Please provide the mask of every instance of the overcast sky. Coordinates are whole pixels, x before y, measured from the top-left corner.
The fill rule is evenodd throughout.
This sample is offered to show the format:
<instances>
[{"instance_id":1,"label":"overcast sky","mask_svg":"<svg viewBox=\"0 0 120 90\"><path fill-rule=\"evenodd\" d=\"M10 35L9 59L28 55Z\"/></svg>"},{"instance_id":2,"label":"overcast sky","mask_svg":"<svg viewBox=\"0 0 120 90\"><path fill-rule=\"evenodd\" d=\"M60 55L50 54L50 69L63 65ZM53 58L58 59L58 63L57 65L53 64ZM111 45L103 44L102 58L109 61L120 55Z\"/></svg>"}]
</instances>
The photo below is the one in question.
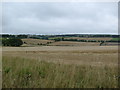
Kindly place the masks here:
<instances>
[{"instance_id":1,"label":"overcast sky","mask_svg":"<svg viewBox=\"0 0 120 90\"><path fill-rule=\"evenodd\" d=\"M19 34L23 33L40 34L57 34L76 33L99 33L110 34L108 33L117 34L118 32L118 3L112 2L107 3L105 2L101 3L85 2L86 3L80 2L74 2L70 3L66 2L46 2L48 3L40 2L34 2L36 3L31 2L27 3L20 2L16 3L18 2L14 3L3 3L3 20L2 24L3 28L3 33L8 33Z\"/></svg>"}]
</instances>

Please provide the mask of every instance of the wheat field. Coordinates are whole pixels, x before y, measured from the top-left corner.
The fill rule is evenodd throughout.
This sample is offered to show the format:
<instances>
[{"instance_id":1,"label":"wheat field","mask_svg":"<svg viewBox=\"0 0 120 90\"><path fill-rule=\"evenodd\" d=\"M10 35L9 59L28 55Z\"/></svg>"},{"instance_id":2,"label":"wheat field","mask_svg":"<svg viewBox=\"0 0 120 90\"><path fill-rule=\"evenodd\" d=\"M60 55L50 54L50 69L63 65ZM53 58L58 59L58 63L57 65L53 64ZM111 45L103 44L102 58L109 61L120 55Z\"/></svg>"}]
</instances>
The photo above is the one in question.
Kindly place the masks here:
<instances>
[{"instance_id":1,"label":"wheat field","mask_svg":"<svg viewBox=\"0 0 120 90\"><path fill-rule=\"evenodd\" d=\"M117 79L118 73L118 47L116 46L103 46L89 47L85 46L81 47L67 47L48 46L44 46L42 47L3 47L3 55L2 53L3 58L2 60L3 68L2 72L3 78L3 85L2 83L3 88L117 88L118 86L118 77Z\"/></svg>"}]
</instances>

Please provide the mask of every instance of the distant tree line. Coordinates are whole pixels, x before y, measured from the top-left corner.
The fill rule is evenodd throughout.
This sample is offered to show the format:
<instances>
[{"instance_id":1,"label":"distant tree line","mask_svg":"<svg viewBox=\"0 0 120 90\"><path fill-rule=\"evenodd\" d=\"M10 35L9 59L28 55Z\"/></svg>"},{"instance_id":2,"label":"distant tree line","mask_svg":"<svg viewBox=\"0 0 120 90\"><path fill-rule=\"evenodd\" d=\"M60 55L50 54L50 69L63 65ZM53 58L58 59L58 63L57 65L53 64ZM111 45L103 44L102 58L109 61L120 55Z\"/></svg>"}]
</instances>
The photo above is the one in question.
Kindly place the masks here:
<instances>
[{"instance_id":1,"label":"distant tree line","mask_svg":"<svg viewBox=\"0 0 120 90\"><path fill-rule=\"evenodd\" d=\"M60 41L71 41L84 42L120 42L119 40L105 40L107 41L103 40L86 40L80 39L82 40L78 39L64 39L63 37L61 38L56 38L52 40L55 40L55 42Z\"/></svg>"},{"instance_id":2,"label":"distant tree line","mask_svg":"<svg viewBox=\"0 0 120 90\"><path fill-rule=\"evenodd\" d=\"M18 39L26 38L29 36L27 35L14 35L4 34L3 33L2 38L20 38Z\"/></svg>"},{"instance_id":3,"label":"distant tree line","mask_svg":"<svg viewBox=\"0 0 120 90\"><path fill-rule=\"evenodd\" d=\"M95 34L97 35L89 34L69 34L65 35L30 35L29 39L30 38L37 39L42 39L49 40L49 38L53 37L52 41L53 39L55 42L60 41L70 41L85 42L105 42L103 41L105 40L86 40L80 39L82 40L76 39L65 39L65 37L85 37L89 38L90 37L95 37L93 38L97 37L95 38L102 37L109 37L116 38L120 38L120 35L101 35ZM29 35L23 35L25 34L21 35L23 34L19 35L14 35L4 34L3 33L2 38L6 38L19 39L28 38ZM107 40L109 41L105 41L106 42L120 42L120 40Z\"/></svg>"},{"instance_id":4,"label":"distant tree line","mask_svg":"<svg viewBox=\"0 0 120 90\"><path fill-rule=\"evenodd\" d=\"M99 34L101 35L97 34L67 34L63 35L30 35L30 37L31 38L41 39L39 38L44 39L52 38L53 36L53 38L56 37L106 37L119 38L120 36L120 35L109 35ZM5 38L27 38L29 35L25 34L16 35L6 34L2 34L2 37Z\"/></svg>"}]
</instances>

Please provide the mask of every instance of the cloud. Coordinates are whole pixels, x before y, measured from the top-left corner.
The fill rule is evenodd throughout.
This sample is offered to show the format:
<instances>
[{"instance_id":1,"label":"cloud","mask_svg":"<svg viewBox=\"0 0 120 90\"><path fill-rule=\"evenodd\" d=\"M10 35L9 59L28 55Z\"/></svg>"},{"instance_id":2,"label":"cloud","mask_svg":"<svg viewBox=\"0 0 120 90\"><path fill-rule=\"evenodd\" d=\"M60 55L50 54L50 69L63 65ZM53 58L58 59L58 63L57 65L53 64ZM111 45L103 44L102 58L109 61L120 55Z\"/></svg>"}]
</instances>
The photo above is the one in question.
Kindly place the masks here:
<instances>
[{"instance_id":1,"label":"cloud","mask_svg":"<svg viewBox=\"0 0 120 90\"><path fill-rule=\"evenodd\" d=\"M117 7L118 9L117 3L113 2L107 3L106 2L98 3L89 2L85 3L81 2L82 3L71 2L73 3L68 2L64 3L66 2L44 2L36 3L38 2L33 3L32 1L31 3L25 2L27 3L19 2L14 3L10 2L12 3L3 3L3 33L13 33L17 34L22 33L43 34L53 34L72 33L106 33L104 34L111 33L118 33L118 12Z\"/></svg>"}]
</instances>

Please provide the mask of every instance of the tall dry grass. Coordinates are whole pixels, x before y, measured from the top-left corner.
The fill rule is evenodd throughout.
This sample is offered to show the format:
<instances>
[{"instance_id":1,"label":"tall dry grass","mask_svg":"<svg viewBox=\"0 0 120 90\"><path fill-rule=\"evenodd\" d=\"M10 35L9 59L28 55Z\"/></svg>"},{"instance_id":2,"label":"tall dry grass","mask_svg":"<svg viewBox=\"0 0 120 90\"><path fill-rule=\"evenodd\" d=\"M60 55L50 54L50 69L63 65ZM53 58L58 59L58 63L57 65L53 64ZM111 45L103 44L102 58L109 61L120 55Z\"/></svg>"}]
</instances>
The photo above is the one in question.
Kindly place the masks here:
<instances>
[{"instance_id":1,"label":"tall dry grass","mask_svg":"<svg viewBox=\"0 0 120 90\"><path fill-rule=\"evenodd\" d=\"M117 67L113 67L105 66L100 67L87 65L73 65L57 64L50 62L41 61L37 60L32 60L25 58L5 56L3 56L3 78L3 88L116 88L118 84L116 76L117 76Z\"/></svg>"}]
</instances>

